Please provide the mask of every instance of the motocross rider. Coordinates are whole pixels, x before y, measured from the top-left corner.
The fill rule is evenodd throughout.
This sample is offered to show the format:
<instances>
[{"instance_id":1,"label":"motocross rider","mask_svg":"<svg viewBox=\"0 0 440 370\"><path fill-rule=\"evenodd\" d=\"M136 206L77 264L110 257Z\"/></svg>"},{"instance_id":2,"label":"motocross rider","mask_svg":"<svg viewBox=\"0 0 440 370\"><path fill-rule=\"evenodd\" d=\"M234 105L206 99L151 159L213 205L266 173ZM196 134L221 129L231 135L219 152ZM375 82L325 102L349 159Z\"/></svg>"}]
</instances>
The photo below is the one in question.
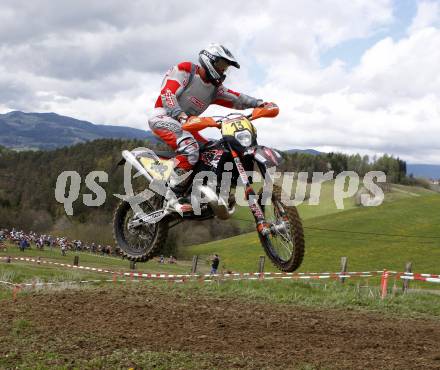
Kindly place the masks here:
<instances>
[{"instance_id":1,"label":"motocross rider","mask_svg":"<svg viewBox=\"0 0 440 370\"><path fill-rule=\"evenodd\" d=\"M192 207L189 199L183 196L188 184L190 172L199 159L199 143L207 142L199 133L193 135L180 127L187 121L190 116L197 116L204 112L211 103L239 110L264 106L263 100L230 90L223 85L228 67L240 68L239 64L227 48L219 44L211 44L206 48L199 52L199 65L188 62L179 63L168 71L162 83L160 94L157 99L153 113L148 122L152 132L172 148L176 153L176 167L169 181L170 188L165 196L170 206L180 213L192 211Z\"/></svg>"}]
</instances>

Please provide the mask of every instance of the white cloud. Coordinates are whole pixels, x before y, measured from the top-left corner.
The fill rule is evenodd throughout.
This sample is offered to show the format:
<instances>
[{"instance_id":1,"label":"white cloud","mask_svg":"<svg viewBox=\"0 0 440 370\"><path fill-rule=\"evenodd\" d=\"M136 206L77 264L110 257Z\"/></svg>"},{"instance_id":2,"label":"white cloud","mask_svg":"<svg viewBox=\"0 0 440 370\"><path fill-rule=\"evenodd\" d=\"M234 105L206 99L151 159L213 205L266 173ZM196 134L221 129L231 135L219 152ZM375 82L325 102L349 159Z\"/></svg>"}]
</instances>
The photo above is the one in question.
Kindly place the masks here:
<instances>
[{"instance_id":1,"label":"white cloud","mask_svg":"<svg viewBox=\"0 0 440 370\"><path fill-rule=\"evenodd\" d=\"M407 36L399 41L388 37L378 42L365 52L359 65L352 70L347 70L342 63L336 63L326 68L317 67L312 64L302 65L293 62L287 78L280 72L280 65L272 66L269 82L258 90L260 94L271 97L281 105L281 113L279 119L269 123L261 123L260 137L283 148L302 147L312 147L324 150L339 150L372 154L392 153L413 162L440 163L438 140L440 136L440 80L438 76L438 67L440 63L440 29L433 27L412 27ZM281 71L287 70L289 64L287 60L282 66ZM421 13L420 8L416 19ZM421 8L427 4L421 3Z\"/></svg>"},{"instance_id":2,"label":"white cloud","mask_svg":"<svg viewBox=\"0 0 440 370\"><path fill-rule=\"evenodd\" d=\"M422 1L405 37L399 41L386 36L363 53L360 64L351 69L338 59L325 68L320 65L320 54L344 42L386 33L386 28L395 22L391 0L345 2L333 0L315 2L270 0L262 4L241 0L222 7L194 0L161 2L139 1L124 3L116 0L103 2L82 0L59 3L48 0L30 1L4 1L0 10L0 110L51 111L99 123L124 124L144 129L148 111L154 104L164 72L172 65L183 60L197 61L197 52L211 41L224 42L240 60L243 69L231 73L227 84L234 89L278 102L281 108L281 115L275 120L258 122L260 142L283 148L310 147L372 154L390 152L412 161L440 163L440 155L435 139L440 135L440 80L437 73L440 57L439 3L432 1ZM222 108L210 108L207 113L219 112Z\"/></svg>"},{"instance_id":3,"label":"white cloud","mask_svg":"<svg viewBox=\"0 0 440 370\"><path fill-rule=\"evenodd\" d=\"M422 1L418 4L417 13L409 29L409 33L412 33L418 30L426 28L432 26L436 26L440 21L440 3L437 1Z\"/></svg>"}]
</instances>

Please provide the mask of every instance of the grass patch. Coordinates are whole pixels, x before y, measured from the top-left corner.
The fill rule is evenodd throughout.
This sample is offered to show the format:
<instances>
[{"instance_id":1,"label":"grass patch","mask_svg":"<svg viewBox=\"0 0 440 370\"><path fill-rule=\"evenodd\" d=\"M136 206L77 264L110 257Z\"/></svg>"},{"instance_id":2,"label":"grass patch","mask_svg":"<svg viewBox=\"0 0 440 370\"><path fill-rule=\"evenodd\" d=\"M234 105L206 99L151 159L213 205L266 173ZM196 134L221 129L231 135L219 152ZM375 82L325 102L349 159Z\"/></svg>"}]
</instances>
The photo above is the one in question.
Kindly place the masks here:
<instances>
[{"instance_id":1,"label":"grass patch","mask_svg":"<svg viewBox=\"0 0 440 370\"><path fill-rule=\"evenodd\" d=\"M338 282L314 283L280 280L272 280L270 281L225 281L201 284L191 283L183 285L173 285L172 288L176 293L181 292L185 294L206 294L217 297L237 297L247 300L281 304L287 304L320 308L356 309L380 312L400 316L419 317L423 315L440 319L440 295L425 293L402 294L400 289L394 292L390 289L388 296L384 300L380 299L380 291L377 285L366 285L364 281L348 283L342 285Z\"/></svg>"},{"instance_id":2,"label":"grass patch","mask_svg":"<svg viewBox=\"0 0 440 370\"><path fill-rule=\"evenodd\" d=\"M334 186L335 180L325 182L321 185L321 189L319 201L319 205L315 206L308 205L308 196L310 193L311 184L308 184L306 190L306 199L298 207L299 212L303 220L309 220L318 217L339 213L357 208L354 197L344 199L344 209L338 209L334 200ZM385 195L384 202L388 203L404 199L412 199L424 196L435 195L434 191L425 189L420 187L393 184L390 189ZM254 219L250 211L248 206L238 206L233 217L239 224L242 230L247 230L254 228ZM261 188L261 184L257 184L254 189L256 191ZM297 187L295 181L292 189L293 193ZM294 194L291 197L293 200Z\"/></svg>"},{"instance_id":3,"label":"grass patch","mask_svg":"<svg viewBox=\"0 0 440 370\"><path fill-rule=\"evenodd\" d=\"M27 257L36 259L40 256L42 260L68 264L73 264L74 256L79 255L79 264L84 266L104 268L118 272L130 271L130 264L128 260L123 260L117 257L111 257L98 255L85 252L69 252L67 256L62 256L59 249L54 248L52 251L48 247L42 251L34 248L22 252L14 245L7 243L8 248L6 252L0 250L0 257L4 257L8 256L15 257ZM154 273L158 272L179 273L189 273L191 269L191 260L178 260L176 264L159 264L156 260L152 260L145 263L136 263L136 272ZM49 265L45 264L38 265L31 262L21 262L13 259L11 265L19 263L28 265L32 264L39 267L49 268ZM7 264L0 260L0 277L3 270L3 266ZM205 271L209 271L209 266L201 266ZM60 270L60 267L53 267Z\"/></svg>"},{"instance_id":4,"label":"grass patch","mask_svg":"<svg viewBox=\"0 0 440 370\"><path fill-rule=\"evenodd\" d=\"M48 265L39 265L28 262L22 262L14 261L10 264L1 263L0 268L0 280L15 283L51 282L72 281L76 281L94 279L101 279L110 278L110 275L106 275L84 271L74 270Z\"/></svg>"},{"instance_id":5,"label":"grass patch","mask_svg":"<svg viewBox=\"0 0 440 370\"><path fill-rule=\"evenodd\" d=\"M16 353L10 353L0 360L0 365L7 366L13 365L15 369L47 369L48 367L61 370L68 369L73 370L79 369L142 369L173 370L190 369L203 370L207 369L211 370L229 368L240 369L269 369L273 367L261 367L261 362L257 362L252 356L235 356L227 354L201 353L178 351L173 350L165 352L136 350L130 349L120 349L110 354L87 359L74 359L67 355L63 355L50 352L36 353L27 353L23 356ZM300 370L312 370L317 368L314 365L302 364L297 366L288 368Z\"/></svg>"},{"instance_id":6,"label":"grass patch","mask_svg":"<svg viewBox=\"0 0 440 370\"><path fill-rule=\"evenodd\" d=\"M440 273L440 247L440 234L438 226L440 222L440 195L427 195L414 198L407 198L385 203L378 207L357 208L338 213L304 220L306 248L304 261L298 272L311 272L340 271L340 257L347 256L349 260L349 271L359 271L389 269L402 271L406 262L413 261L413 271L429 273ZM256 233L252 232L223 240L182 248L185 258L198 254L203 261L216 252L221 256L220 268L236 271L257 271L258 257L264 254ZM266 271L277 271L270 263L266 263ZM399 237L395 235L416 235L412 238ZM352 234L351 231L359 231L366 234ZM395 236L373 235L373 234L391 234ZM437 239L428 239L427 236L437 236Z\"/></svg>"},{"instance_id":7,"label":"grass patch","mask_svg":"<svg viewBox=\"0 0 440 370\"><path fill-rule=\"evenodd\" d=\"M27 334L28 334L32 327L32 325L30 321L23 319L17 319L13 321L11 331L14 336L21 336Z\"/></svg>"}]
</instances>

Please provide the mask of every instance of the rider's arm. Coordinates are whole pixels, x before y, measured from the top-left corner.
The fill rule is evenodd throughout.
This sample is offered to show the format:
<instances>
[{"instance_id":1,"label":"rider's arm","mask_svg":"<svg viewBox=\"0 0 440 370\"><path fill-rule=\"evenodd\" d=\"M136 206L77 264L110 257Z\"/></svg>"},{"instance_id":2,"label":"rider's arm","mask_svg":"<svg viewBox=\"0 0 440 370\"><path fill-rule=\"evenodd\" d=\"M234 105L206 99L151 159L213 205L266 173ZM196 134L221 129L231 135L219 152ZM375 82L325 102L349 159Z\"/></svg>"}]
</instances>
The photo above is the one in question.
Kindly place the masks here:
<instances>
[{"instance_id":1,"label":"rider's arm","mask_svg":"<svg viewBox=\"0 0 440 370\"><path fill-rule=\"evenodd\" d=\"M217 90L214 100L212 103L230 108L239 109L255 108L263 103L263 100L259 99L240 93L231 90L221 85Z\"/></svg>"},{"instance_id":2,"label":"rider's arm","mask_svg":"<svg viewBox=\"0 0 440 370\"><path fill-rule=\"evenodd\" d=\"M191 72L192 64L189 62L183 62L172 68L168 71L163 81L160 95L156 102L155 107L163 107L166 111L167 115L175 119L180 115L183 111L178 103L177 99L188 83Z\"/></svg>"}]
</instances>

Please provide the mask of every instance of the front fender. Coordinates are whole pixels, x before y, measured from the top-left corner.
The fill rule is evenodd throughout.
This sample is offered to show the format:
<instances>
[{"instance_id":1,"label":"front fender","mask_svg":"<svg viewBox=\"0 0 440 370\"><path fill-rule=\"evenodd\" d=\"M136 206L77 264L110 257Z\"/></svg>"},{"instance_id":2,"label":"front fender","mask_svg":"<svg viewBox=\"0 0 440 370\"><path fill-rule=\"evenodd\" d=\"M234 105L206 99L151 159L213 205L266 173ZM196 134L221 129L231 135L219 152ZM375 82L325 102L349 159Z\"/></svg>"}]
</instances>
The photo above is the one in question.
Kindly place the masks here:
<instances>
[{"instance_id":1,"label":"front fender","mask_svg":"<svg viewBox=\"0 0 440 370\"><path fill-rule=\"evenodd\" d=\"M255 146L254 156L255 160L266 167L267 168L276 167L278 166L282 163L283 159L282 155L275 149L263 146L257 146L256 148Z\"/></svg>"}]
</instances>

